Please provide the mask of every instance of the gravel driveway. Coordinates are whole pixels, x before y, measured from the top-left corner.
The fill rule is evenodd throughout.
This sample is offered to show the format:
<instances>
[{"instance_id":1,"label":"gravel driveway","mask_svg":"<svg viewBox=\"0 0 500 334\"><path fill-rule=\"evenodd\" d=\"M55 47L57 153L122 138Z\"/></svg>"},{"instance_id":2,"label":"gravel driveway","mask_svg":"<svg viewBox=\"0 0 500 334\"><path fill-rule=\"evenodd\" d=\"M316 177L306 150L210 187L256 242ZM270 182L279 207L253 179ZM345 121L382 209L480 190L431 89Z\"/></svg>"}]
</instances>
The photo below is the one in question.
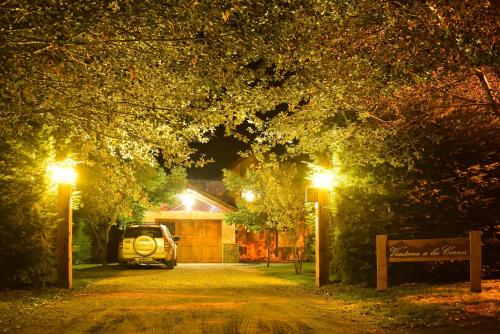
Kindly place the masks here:
<instances>
[{"instance_id":1,"label":"gravel driveway","mask_svg":"<svg viewBox=\"0 0 500 334\"><path fill-rule=\"evenodd\" d=\"M349 318L338 305L315 293L312 289L281 279L264 275L252 265L196 265L180 264L174 271L158 268L120 270L93 268L75 271L75 288L69 293L62 291L58 295L47 298L25 298L26 302L15 310L19 317L14 324L7 324L8 332L17 333L149 333L153 334L174 333L184 334L193 333L361 333L375 332L362 317Z\"/></svg>"},{"instance_id":2,"label":"gravel driveway","mask_svg":"<svg viewBox=\"0 0 500 334\"><path fill-rule=\"evenodd\" d=\"M376 323L379 319L359 310L356 305L343 302L339 299L325 296L311 286L294 281L295 275L288 275L288 269L283 267L288 276L285 280L269 274L269 270L261 266L240 264L226 265L179 264L174 270L159 268L143 268L120 270L115 266L104 268L98 266L76 269L74 276L74 288L70 290L58 289L49 289L37 292L27 291L2 291L0 295L0 332L17 333L51 333L55 334L74 333L144 333L157 334L222 333L226 334L265 333L283 334L306 333L344 334L357 333L384 333ZM464 327L448 326L436 328L400 329L399 333L422 334L426 333L441 334L496 333L496 323L489 322ZM313 277L310 273L303 276L311 284Z\"/></svg>"}]
</instances>

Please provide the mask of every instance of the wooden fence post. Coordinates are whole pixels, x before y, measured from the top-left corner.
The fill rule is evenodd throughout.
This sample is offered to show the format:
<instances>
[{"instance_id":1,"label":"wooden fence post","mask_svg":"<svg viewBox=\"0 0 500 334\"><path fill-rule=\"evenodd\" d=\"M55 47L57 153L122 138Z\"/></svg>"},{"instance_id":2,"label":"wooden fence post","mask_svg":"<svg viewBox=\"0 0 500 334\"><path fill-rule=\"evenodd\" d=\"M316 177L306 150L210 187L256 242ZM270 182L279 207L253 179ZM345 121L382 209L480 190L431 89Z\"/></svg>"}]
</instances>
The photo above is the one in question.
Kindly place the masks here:
<instances>
[{"instance_id":1,"label":"wooden fence post","mask_svg":"<svg viewBox=\"0 0 500 334\"><path fill-rule=\"evenodd\" d=\"M470 251L470 290L473 292L481 292L481 231L469 231Z\"/></svg>"},{"instance_id":2,"label":"wooden fence post","mask_svg":"<svg viewBox=\"0 0 500 334\"><path fill-rule=\"evenodd\" d=\"M376 235L376 247L377 269L377 291L383 291L387 290L388 270L387 244L387 235Z\"/></svg>"}]
</instances>

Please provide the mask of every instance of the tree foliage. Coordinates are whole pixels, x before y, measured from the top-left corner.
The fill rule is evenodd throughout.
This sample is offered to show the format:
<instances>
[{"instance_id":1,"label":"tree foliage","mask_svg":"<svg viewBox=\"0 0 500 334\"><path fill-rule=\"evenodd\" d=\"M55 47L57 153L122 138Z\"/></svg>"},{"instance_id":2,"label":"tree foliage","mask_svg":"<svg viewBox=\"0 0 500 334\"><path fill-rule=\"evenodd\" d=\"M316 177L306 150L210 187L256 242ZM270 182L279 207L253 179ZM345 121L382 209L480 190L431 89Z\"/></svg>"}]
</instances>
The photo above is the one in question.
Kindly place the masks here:
<instances>
[{"instance_id":1,"label":"tree foliage","mask_svg":"<svg viewBox=\"0 0 500 334\"><path fill-rule=\"evenodd\" d=\"M303 252L298 250L298 242L300 235L305 235L306 229L306 217L309 213L304 203L304 178L301 170L293 163L280 163L273 159L250 166L243 177L234 172L226 170L224 174L224 182L228 190L236 195L238 211L227 214L225 219L226 223L244 226L248 231L266 231L268 235L268 266L269 264L269 231L286 232L294 242L294 257L297 264L296 271L300 272L301 262L304 258ZM239 195L245 192L250 192L255 195L252 201Z\"/></svg>"},{"instance_id":2,"label":"tree foliage","mask_svg":"<svg viewBox=\"0 0 500 334\"><path fill-rule=\"evenodd\" d=\"M97 244L102 263L107 264L108 245L109 233L113 225L120 223L122 228L127 224L141 222L146 211L152 206L159 205L171 201L172 196L185 186L186 182L185 170L174 168L170 174L166 174L164 170L146 164L142 164L116 156L101 152L107 156L90 156L86 164L80 166L79 170L80 174L79 188L81 189L81 206L77 213L78 219L87 226Z\"/></svg>"},{"instance_id":3,"label":"tree foliage","mask_svg":"<svg viewBox=\"0 0 500 334\"><path fill-rule=\"evenodd\" d=\"M55 196L56 190L55 186L50 184L45 170L39 166L46 166L54 154L53 142L46 136L47 132L43 126L31 125L26 133L22 137L12 138L12 133L2 132L0 136L0 240L0 284L0 288L16 285L29 285L44 286L46 282L50 280L53 271L54 247L53 249L54 232L57 221L55 209L56 200Z\"/></svg>"},{"instance_id":4,"label":"tree foliage","mask_svg":"<svg viewBox=\"0 0 500 334\"><path fill-rule=\"evenodd\" d=\"M32 121L47 125L58 149L69 140L78 144L82 156L113 153L127 159L154 162L158 156L168 166L192 163L193 142L206 142L217 126L223 124L227 133L251 141L255 155L279 150L289 156L308 155L339 164L351 186L337 190L333 210L346 231L361 232L359 238L337 235L358 250L370 246L374 231L385 230L400 235L437 234L443 231L461 233L473 226L485 230L485 237L498 240L497 199L493 194L498 190L498 93L499 81L498 54L498 5L492 1L382 1L308 0L166 2L162 1L36 1L17 0L0 3L0 21L4 41L0 54L0 130L13 129L25 133ZM369 280L371 258L362 259L363 274L351 280Z\"/></svg>"}]
</instances>

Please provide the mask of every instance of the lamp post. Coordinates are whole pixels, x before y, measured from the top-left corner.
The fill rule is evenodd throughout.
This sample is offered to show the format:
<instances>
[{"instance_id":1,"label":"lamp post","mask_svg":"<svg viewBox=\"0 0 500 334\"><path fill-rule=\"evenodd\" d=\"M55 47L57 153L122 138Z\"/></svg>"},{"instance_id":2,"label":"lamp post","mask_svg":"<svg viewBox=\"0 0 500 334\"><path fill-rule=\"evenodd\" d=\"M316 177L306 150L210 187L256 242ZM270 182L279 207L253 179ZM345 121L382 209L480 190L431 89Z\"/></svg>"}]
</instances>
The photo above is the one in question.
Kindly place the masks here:
<instances>
[{"instance_id":1,"label":"lamp post","mask_svg":"<svg viewBox=\"0 0 500 334\"><path fill-rule=\"evenodd\" d=\"M319 170L312 175L311 179L312 183L310 188L307 192L307 201L316 202L315 237L315 277L316 286L320 287L329 282L329 233L327 205L328 201L328 191L334 187L335 176L332 170Z\"/></svg>"},{"instance_id":2,"label":"lamp post","mask_svg":"<svg viewBox=\"0 0 500 334\"><path fill-rule=\"evenodd\" d=\"M49 172L53 180L58 186L58 213L59 219L57 235L57 283L59 287L68 288L72 288L72 204L71 200L72 196L72 187L76 180L77 174L73 167L74 164L69 161L56 163L49 166Z\"/></svg>"}]
</instances>

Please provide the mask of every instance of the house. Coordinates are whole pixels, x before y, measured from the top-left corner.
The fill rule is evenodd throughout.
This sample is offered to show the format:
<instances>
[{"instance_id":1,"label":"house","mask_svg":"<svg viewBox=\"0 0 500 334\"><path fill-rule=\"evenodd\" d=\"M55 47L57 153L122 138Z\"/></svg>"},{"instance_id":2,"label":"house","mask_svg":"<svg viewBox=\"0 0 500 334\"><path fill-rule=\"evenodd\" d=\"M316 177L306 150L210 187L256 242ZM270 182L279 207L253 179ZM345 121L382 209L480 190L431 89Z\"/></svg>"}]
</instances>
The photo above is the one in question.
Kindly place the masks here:
<instances>
[{"instance_id":1,"label":"house","mask_svg":"<svg viewBox=\"0 0 500 334\"><path fill-rule=\"evenodd\" d=\"M267 257L267 235L263 232L248 232L242 226L235 227L224 222L224 215L238 209L234 205L234 197L228 193L222 181L210 180L191 180L187 189L177 196L174 205L164 205L147 213L144 221L152 223L162 223L166 225L173 235L181 237L178 243L178 263L229 263L253 261L265 261ZM270 242L271 256L271 261L276 262L289 261L293 260L293 247L295 243L285 232L271 232ZM232 165L231 170L243 175L248 167L256 161L251 158L239 159ZM304 234L299 237L298 244L301 249L305 248L306 239Z\"/></svg>"},{"instance_id":2,"label":"house","mask_svg":"<svg viewBox=\"0 0 500 334\"><path fill-rule=\"evenodd\" d=\"M199 263L223 263L239 262L239 248L236 242L236 228L223 222L224 214L237 210L234 206L199 188L200 182L196 188L196 182L191 182L187 189L182 193L178 195L174 205L170 206L164 205L156 210L150 210L146 215L144 222L163 223L168 227L172 235L179 236L178 249L178 262ZM221 181L212 181L212 185L218 183L223 185Z\"/></svg>"}]
</instances>

